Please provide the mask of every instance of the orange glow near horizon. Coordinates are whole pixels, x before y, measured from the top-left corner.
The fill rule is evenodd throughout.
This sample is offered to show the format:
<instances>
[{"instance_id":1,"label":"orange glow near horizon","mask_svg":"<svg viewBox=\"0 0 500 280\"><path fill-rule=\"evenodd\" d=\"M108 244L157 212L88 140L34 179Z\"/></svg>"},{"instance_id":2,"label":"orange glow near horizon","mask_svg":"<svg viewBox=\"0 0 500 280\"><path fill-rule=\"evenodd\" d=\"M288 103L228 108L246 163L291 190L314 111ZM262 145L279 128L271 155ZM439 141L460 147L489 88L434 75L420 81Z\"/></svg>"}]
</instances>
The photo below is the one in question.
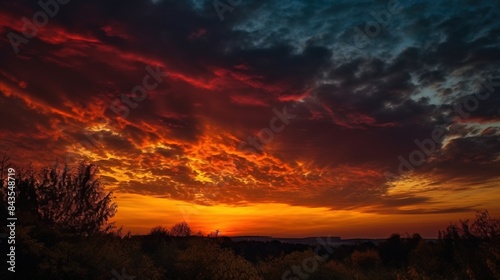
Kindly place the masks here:
<instances>
[{"instance_id":1,"label":"orange glow near horizon","mask_svg":"<svg viewBox=\"0 0 500 280\"><path fill-rule=\"evenodd\" d=\"M200 205L163 198L158 198L139 195L128 194L117 196L116 202L120 205L117 214L112 220L116 222L117 227L123 226L125 234L128 230L133 234L147 234L153 227L162 226L168 229L178 222L187 221L195 235L199 230L205 235L218 229L221 235L228 236L249 236L296 237L327 236L339 236L343 238L388 238L392 233L407 234L419 233L426 238L436 238L439 230L444 229L450 222L455 222L461 219L472 219L475 213L463 214L464 213L425 215L401 215L366 213L346 210L333 211L326 208L314 208L273 203L242 206L219 205L209 206ZM492 215L500 214L492 211Z\"/></svg>"},{"instance_id":2,"label":"orange glow near horizon","mask_svg":"<svg viewBox=\"0 0 500 280\"><path fill-rule=\"evenodd\" d=\"M120 207L114 220L119 225L129 225L123 228L131 230L132 234L146 234L153 226L161 225L167 228L178 222L185 221L189 223L194 233L201 230L205 235L212 231L219 229L222 235L232 236L241 235L264 235L285 237L300 236L308 236L319 230L329 235L338 234L352 230L357 230L352 226L360 225L359 219L368 219L374 221L380 219L377 215L360 213L353 211L329 211L325 208L312 208L274 203L240 206L218 205L210 206L198 205L169 199L148 197L139 195L125 195L116 197L120 205L138 205L138 207ZM342 225L349 225L349 230L342 229ZM329 226L325 226L325 221L331 221Z\"/></svg>"}]
</instances>

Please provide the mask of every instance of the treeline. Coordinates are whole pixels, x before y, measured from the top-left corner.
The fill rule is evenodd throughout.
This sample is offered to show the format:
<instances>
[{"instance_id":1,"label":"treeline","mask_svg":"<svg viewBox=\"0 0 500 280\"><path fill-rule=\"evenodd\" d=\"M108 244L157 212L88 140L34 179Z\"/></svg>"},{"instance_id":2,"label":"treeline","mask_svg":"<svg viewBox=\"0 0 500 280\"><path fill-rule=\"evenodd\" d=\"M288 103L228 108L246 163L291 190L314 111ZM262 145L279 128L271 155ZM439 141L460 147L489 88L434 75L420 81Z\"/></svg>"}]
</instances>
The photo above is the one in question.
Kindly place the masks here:
<instances>
[{"instance_id":1,"label":"treeline","mask_svg":"<svg viewBox=\"0 0 500 280\"><path fill-rule=\"evenodd\" d=\"M228 237L218 237L217 233L204 237L199 233L193 235L187 223L182 222L167 229L162 226L155 227L145 236L125 235L108 221L118 211L111 192L106 191L99 181L95 165L82 163L74 169L56 165L36 171L32 168L16 168L16 213L18 220L16 231L16 273L8 272L6 267L2 267L1 279L219 279L287 279L291 280L352 279L387 279L402 280L447 279L500 279L500 220L491 217L487 211L478 212L474 220L454 222L440 232L438 241L426 241L417 234L402 237L396 233L380 244L368 242L357 245L349 245L313 247L305 245L283 244L279 242L232 242ZM0 176L1 219L5 221L8 214L6 195L8 186L6 178ZM5 157L0 162L0 173L4 174L9 165ZM7 242L1 242L2 254L7 251ZM8 232L3 224L2 232Z\"/></svg>"}]
</instances>

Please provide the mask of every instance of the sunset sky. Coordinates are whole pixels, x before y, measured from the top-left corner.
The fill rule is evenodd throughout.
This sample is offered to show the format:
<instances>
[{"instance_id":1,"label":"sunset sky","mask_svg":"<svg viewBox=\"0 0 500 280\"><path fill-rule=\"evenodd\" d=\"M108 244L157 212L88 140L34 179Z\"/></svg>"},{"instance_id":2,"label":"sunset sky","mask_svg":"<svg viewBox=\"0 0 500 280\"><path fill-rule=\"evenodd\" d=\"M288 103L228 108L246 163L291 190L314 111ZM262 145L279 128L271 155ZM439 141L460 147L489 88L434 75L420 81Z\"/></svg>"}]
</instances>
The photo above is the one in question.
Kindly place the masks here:
<instances>
[{"instance_id":1,"label":"sunset sky","mask_svg":"<svg viewBox=\"0 0 500 280\"><path fill-rule=\"evenodd\" d=\"M56 162L74 164L81 159L98 164L102 183L115 194L118 212L113 220L126 231L142 235L158 224L168 228L185 219L194 232L208 233L217 229L224 235L258 235L290 237L335 235L345 237L387 237L392 233L419 232L425 237L433 237L451 221L473 217L475 211L487 209L493 216L500 217L500 9L498 1L403 1L387 0L358 1L340 0L242 1L99 0L53 0L49 17L35 1L1 1L0 11L0 151L8 151L17 166L46 166ZM33 25L33 15L38 22L47 19L44 26Z\"/></svg>"}]
</instances>

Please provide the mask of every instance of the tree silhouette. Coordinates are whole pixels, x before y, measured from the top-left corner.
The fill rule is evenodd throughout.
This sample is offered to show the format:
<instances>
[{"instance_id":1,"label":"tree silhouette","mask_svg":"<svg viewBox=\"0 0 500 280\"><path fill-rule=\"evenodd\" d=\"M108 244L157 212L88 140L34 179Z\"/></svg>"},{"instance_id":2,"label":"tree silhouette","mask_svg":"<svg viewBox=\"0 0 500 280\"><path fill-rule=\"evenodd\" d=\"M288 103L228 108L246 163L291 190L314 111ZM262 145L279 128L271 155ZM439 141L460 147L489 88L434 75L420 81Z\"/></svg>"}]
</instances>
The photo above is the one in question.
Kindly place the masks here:
<instances>
[{"instance_id":1,"label":"tree silhouette","mask_svg":"<svg viewBox=\"0 0 500 280\"><path fill-rule=\"evenodd\" d=\"M116 204L111 202L112 194L111 192L106 193L103 187L97 177L97 167L93 164L80 163L76 173L72 172L66 164L61 172L57 165L43 170L41 174L41 182L37 185L38 205L38 213L41 219L48 224L52 224L59 225L63 228L73 233L86 235L98 232L106 225L109 218L113 217L116 212ZM113 226L108 224L104 231L108 230Z\"/></svg>"},{"instance_id":2,"label":"tree silhouette","mask_svg":"<svg viewBox=\"0 0 500 280\"><path fill-rule=\"evenodd\" d=\"M489 212L487 210L483 211L476 211L476 217L472 224L469 224L469 220L460 220L460 224L451 223L444 231L440 231L439 234L440 238L444 239L455 240L498 240L500 237L500 219L497 219L490 216Z\"/></svg>"},{"instance_id":3,"label":"tree silhouette","mask_svg":"<svg viewBox=\"0 0 500 280\"><path fill-rule=\"evenodd\" d=\"M117 205L112 202L112 193L105 191L97 176L98 168L93 164L86 164L82 162L74 172L66 164L61 170L58 164L43 169L37 173L30 166L26 169L16 168L16 208L16 212L24 217L23 222L43 224L42 225L60 229L71 234L82 235L88 235L102 231L109 231L114 225L108 223L109 218L113 217L116 212ZM8 165L7 160L0 160L0 167ZM4 183L2 179L0 183L3 191Z\"/></svg>"},{"instance_id":4,"label":"tree silhouette","mask_svg":"<svg viewBox=\"0 0 500 280\"><path fill-rule=\"evenodd\" d=\"M469 220L460 220L459 223L452 223L443 231L439 231L439 238L440 244L443 248L443 255L446 261L454 264L459 267L464 267L467 271L467 275L472 279L500 279L500 220L490 216L488 211L477 211L475 220L470 225Z\"/></svg>"},{"instance_id":5,"label":"tree silhouette","mask_svg":"<svg viewBox=\"0 0 500 280\"><path fill-rule=\"evenodd\" d=\"M215 231L209 233L208 236L208 237L217 238L219 234L220 230L219 232L219 229L216 229Z\"/></svg>"},{"instance_id":6,"label":"tree silhouette","mask_svg":"<svg viewBox=\"0 0 500 280\"><path fill-rule=\"evenodd\" d=\"M192 235L191 234L191 230L187 223L186 222L182 222L175 225L174 225L170 231L170 234L173 236L180 236L184 237Z\"/></svg>"},{"instance_id":7,"label":"tree silhouette","mask_svg":"<svg viewBox=\"0 0 500 280\"><path fill-rule=\"evenodd\" d=\"M155 237L166 237L170 235L169 231L165 228L161 226L157 226L157 227L152 228L149 234L150 236Z\"/></svg>"}]
</instances>

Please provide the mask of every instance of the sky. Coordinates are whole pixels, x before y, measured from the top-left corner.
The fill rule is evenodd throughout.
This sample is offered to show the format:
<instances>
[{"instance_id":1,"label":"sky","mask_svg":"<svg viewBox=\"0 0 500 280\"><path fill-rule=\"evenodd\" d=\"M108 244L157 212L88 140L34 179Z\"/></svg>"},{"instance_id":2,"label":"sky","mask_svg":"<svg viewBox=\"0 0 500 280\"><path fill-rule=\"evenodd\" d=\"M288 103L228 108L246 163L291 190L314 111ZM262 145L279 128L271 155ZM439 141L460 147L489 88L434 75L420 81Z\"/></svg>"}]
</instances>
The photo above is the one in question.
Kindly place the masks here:
<instances>
[{"instance_id":1,"label":"sky","mask_svg":"<svg viewBox=\"0 0 500 280\"><path fill-rule=\"evenodd\" d=\"M167 227L186 220L194 232L201 231L205 234L218 229L222 235L260 235L282 237L327 236L387 238L391 233L420 233L425 237L434 237L452 221L473 217L476 210L488 210L494 216L500 216L500 29L498 1L361 1L294 1L211 1L53 0L43 7L34 1L2 1L0 5L0 150L9 152L16 165L48 166L55 162L73 164L81 160L98 164L102 184L113 193L119 210L112 221L135 234L142 234L159 225Z\"/></svg>"}]
</instances>

